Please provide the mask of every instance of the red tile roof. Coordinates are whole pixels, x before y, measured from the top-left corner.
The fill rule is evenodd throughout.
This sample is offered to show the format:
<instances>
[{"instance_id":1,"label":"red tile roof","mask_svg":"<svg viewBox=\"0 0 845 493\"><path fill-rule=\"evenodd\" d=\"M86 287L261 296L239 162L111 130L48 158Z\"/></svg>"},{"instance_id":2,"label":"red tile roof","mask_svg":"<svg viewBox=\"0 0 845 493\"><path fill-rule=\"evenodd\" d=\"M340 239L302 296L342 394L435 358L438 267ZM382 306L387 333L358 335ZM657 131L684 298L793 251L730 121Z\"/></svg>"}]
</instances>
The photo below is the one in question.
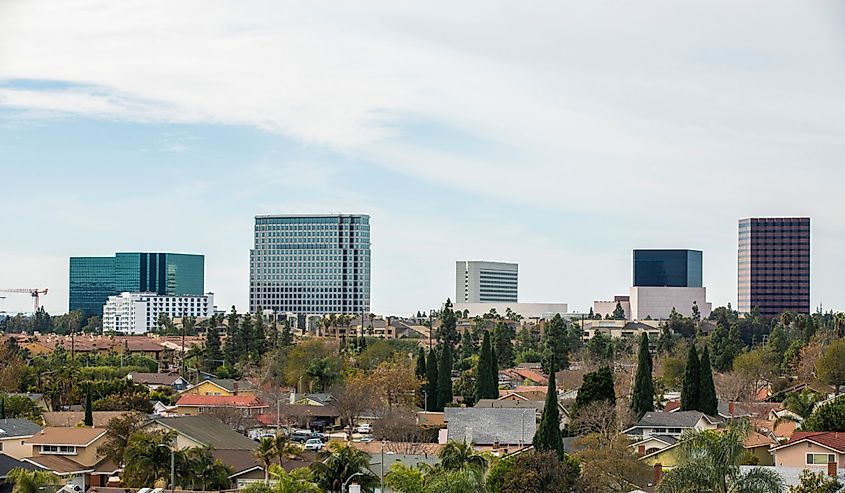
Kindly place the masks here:
<instances>
[{"instance_id":1,"label":"red tile roof","mask_svg":"<svg viewBox=\"0 0 845 493\"><path fill-rule=\"evenodd\" d=\"M183 395L176 403L177 406L193 406L212 407L249 407L253 408L258 407L269 407L262 403L258 398L252 395L221 396L209 395L188 395Z\"/></svg>"},{"instance_id":2,"label":"red tile roof","mask_svg":"<svg viewBox=\"0 0 845 493\"><path fill-rule=\"evenodd\" d=\"M522 378L527 379L542 385L548 385L548 378L539 372L530 369L524 368L515 368L513 371L522 377Z\"/></svg>"},{"instance_id":3,"label":"red tile roof","mask_svg":"<svg viewBox=\"0 0 845 493\"><path fill-rule=\"evenodd\" d=\"M845 432L811 432L795 431L786 446L794 444L805 439L836 450L840 453L845 453Z\"/></svg>"},{"instance_id":4,"label":"red tile roof","mask_svg":"<svg viewBox=\"0 0 845 493\"><path fill-rule=\"evenodd\" d=\"M680 409L680 400L669 400L665 405L663 409L664 412L672 412Z\"/></svg>"}]
</instances>

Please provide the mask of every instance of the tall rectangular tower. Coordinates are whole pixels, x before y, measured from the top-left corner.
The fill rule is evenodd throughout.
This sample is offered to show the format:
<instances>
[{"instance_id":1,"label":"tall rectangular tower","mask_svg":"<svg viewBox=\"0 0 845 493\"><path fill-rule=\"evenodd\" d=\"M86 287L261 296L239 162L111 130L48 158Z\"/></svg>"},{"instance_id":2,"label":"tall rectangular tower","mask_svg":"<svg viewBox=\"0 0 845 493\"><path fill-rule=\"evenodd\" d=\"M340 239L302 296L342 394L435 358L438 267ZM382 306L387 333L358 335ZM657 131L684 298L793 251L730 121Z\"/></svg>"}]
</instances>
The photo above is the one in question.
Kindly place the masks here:
<instances>
[{"instance_id":1,"label":"tall rectangular tower","mask_svg":"<svg viewBox=\"0 0 845 493\"><path fill-rule=\"evenodd\" d=\"M260 215L255 217L254 247L250 252L250 290L249 295L250 311L255 312L259 309L299 315L358 314L370 311L370 227L368 215Z\"/></svg>"},{"instance_id":2,"label":"tall rectangular tower","mask_svg":"<svg viewBox=\"0 0 845 493\"><path fill-rule=\"evenodd\" d=\"M702 271L703 267L702 252L698 250L676 249L638 249L633 251L633 286L638 287L702 287Z\"/></svg>"},{"instance_id":3,"label":"tall rectangular tower","mask_svg":"<svg viewBox=\"0 0 845 493\"><path fill-rule=\"evenodd\" d=\"M773 317L785 311L806 314L810 313L810 217L774 217L770 218L747 218L739 220L738 269L738 298L737 309L742 313L749 313L756 308L762 316Z\"/></svg>"},{"instance_id":4,"label":"tall rectangular tower","mask_svg":"<svg viewBox=\"0 0 845 493\"><path fill-rule=\"evenodd\" d=\"M102 315L103 306L110 296L114 296L124 292L149 292L169 296L190 295L198 296L204 294L204 256L196 254L120 252L111 257L71 257L69 272L69 310L82 310L87 315Z\"/></svg>"},{"instance_id":5,"label":"tall rectangular tower","mask_svg":"<svg viewBox=\"0 0 845 493\"><path fill-rule=\"evenodd\" d=\"M518 264L514 263L479 261L456 261L456 290L455 303L511 302L518 302Z\"/></svg>"}]
</instances>

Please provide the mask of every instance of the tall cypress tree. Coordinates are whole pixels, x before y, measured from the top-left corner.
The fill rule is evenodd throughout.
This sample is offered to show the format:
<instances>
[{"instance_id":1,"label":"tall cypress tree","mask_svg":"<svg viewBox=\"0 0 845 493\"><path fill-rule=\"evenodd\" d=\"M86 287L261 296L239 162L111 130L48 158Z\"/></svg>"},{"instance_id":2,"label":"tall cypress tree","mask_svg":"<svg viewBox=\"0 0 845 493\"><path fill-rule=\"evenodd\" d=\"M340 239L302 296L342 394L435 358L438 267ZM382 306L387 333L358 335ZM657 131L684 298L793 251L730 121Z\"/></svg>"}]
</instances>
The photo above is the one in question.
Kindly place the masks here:
<instances>
[{"instance_id":1,"label":"tall cypress tree","mask_svg":"<svg viewBox=\"0 0 845 493\"><path fill-rule=\"evenodd\" d=\"M560 417L557 396L555 377L555 373L553 371L550 375L544 409L539 426L533 438L533 445L536 451L540 452L553 451L557 453L559 458L563 459L565 454L560 425Z\"/></svg>"},{"instance_id":2,"label":"tall cypress tree","mask_svg":"<svg viewBox=\"0 0 845 493\"><path fill-rule=\"evenodd\" d=\"M419 346L416 364L415 375L420 382L425 382L427 378L425 352L423 348ZM417 390L417 402L421 407L425 407L425 395L423 391L427 386L424 385Z\"/></svg>"},{"instance_id":3,"label":"tall cypress tree","mask_svg":"<svg viewBox=\"0 0 845 493\"><path fill-rule=\"evenodd\" d=\"M217 318L213 316L209 321L209 325L206 333L205 360L203 365L204 371L212 372L221 365L221 361L223 358L223 354L221 348L220 334L217 325Z\"/></svg>"},{"instance_id":4,"label":"tall cypress tree","mask_svg":"<svg viewBox=\"0 0 845 493\"><path fill-rule=\"evenodd\" d=\"M490 360L491 362L489 373L488 372L489 385L493 390L491 398L498 398L498 358L495 346L491 338Z\"/></svg>"},{"instance_id":5,"label":"tall cypress tree","mask_svg":"<svg viewBox=\"0 0 845 493\"><path fill-rule=\"evenodd\" d=\"M88 427L93 427L93 417L92 402L91 385L89 384L86 389L86 398L84 412L84 425Z\"/></svg>"},{"instance_id":6,"label":"tall cypress tree","mask_svg":"<svg viewBox=\"0 0 845 493\"><path fill-rule=\"evenodd\" d=\"M445 406L452 403L453 395L451 375L452 363L452 352L451 345L447 343L442 345L438 367L437 402L437 406L438 410L443 410Z\"/></svg>"},{"instance_id":7,"label":"tall cypress tree","mask_svg":"<svg viewBox=\"0 0 845 493\"><path fill-rule=\"evenodd\" d=\"M552 319L545 324L541 339L542 365L543 373L550 374L559 370L563 362L567 357L565 353L566 349L560 345L563 338L563 332L565 329L565 324L561 316L557 313Z\"/></svg>"},{"instance_id":8,"label":"tall cypress tree","mask_svg":"<svg viewBox=\"0 0 845 493\"><path fill-rule=\"evenodd\" d=\"M1 398L0 399L0 419L7 419L6 417L5 402L5 396Z\"/></svg>"},{"instance_id":9,"label":"tall cypress tree","mask_svg":"<svg viewBox=\"0 0 845 493\"><path fill-rule=\"evenodd\" d=\"M461 358L466 359L472 357L476 353L476 349L473 343L471 334L468 329L462 333L461 340Z\"/></svg>"},{"instance_id":10,"label":"tall cypress tree","mask_svg":"<svg viewBox=\"0 0 845 493\"><path fill-rule=\"evenodd\" d=\"M426 388L426 402L428 411L437 411L437 401L438 395L437 391L438 383L438 369L436 357L433 349L429 351L426 368L426 379L427 383Z\"/></svg>"},{"instance_id":11,"label":"tall cypress tree","mask_svg":"<svg viewBox=\"0 0 845 493\"><path fill-rule=\"evenodd\" d=\"M700 370L700 389L698 410L710 416L718 416L718 400L716 394L713 378L708 347L706 345L701 353Z\"/></svg>"},{"instance_id":12,"label":"tall cypress tree","mask_svg":"<svg viewBox=\"0 0 845 493\"><path fill-rule=\"evenodd\" d=\"M489 333L485 331L483 335L479 360L477 368L476 385L476 398L481 399L496 398L498 393L495 387L491 387L490 375L494 372L493 368L496 364L492 361L492 357Z\"/></svg>"},{"instance_id":13,"label":"tall cypress tree","mask_svg":"<svg viewBox=\"0 0 845 493\"><path fill-rule=\"evenodd\" d=\"M238 317L239 317L234 305L233 305L227 318L228 322L226 337L223 348L225 364L233 367L238 361L237 335L238 333Z\"/></svg>"},{"instance_id":14,"label":"tall cypress tree","mask_svg":"<svg viewBox=\"0 0 845 493\"><path fill-rule=\"evenodd\" d=\"M286 318L282 323L282 329L279 341L279 345L283 347L287 347L293 345L293 336L289 321Z\"/></svg>"},{"instance_id":15,"label":"tall cypress tree","mask_svg":"<svg viewBox=\"0 0 845 493\"><path fill-rule=\"evenodd\" d=\"M643 332L641 339L638 357L638 364L631 399L631 410L638 418L643 416L647 412L654 410L653 393L654 395L654 386L652 372L652 361L649 346L648 334Z\"/></svg>"},{"instance_id":16,"label":"tall cypress tree","mask_svg":"<svg viewBox=\"0 0 845 493\"><path fill-rule=\"evenodd\" d=\"M694 341L690 345L682 387L680 411L698 410L700 401L700 386L701 382L700 367L700 363Z\"/></svg>"}]
</instances>

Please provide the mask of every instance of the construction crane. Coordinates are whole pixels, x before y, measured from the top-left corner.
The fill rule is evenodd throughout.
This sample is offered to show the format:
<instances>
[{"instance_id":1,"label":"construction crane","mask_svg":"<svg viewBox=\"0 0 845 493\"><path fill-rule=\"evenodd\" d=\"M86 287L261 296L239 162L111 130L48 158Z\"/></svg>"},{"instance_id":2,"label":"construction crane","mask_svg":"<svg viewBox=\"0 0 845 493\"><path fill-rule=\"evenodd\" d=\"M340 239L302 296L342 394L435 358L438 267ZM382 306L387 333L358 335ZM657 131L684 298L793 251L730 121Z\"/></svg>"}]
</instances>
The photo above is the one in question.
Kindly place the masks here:
<instances>
[{"instance_id":1,"label":"construction crane","mask_svg":"<svg viewBox=\"0 0 845 493\"><path fill-rule=\"evenodd\" d=\"M32 289L28 288L16 288L4 289L0 288L0 292L7 293L23 293L30 294L33 299L34 305L34 313L38 312L40 305L40 296L47 294L48 290L47 288L43 289L39 289L35 288Z\"/></svg>"}]
</instances>

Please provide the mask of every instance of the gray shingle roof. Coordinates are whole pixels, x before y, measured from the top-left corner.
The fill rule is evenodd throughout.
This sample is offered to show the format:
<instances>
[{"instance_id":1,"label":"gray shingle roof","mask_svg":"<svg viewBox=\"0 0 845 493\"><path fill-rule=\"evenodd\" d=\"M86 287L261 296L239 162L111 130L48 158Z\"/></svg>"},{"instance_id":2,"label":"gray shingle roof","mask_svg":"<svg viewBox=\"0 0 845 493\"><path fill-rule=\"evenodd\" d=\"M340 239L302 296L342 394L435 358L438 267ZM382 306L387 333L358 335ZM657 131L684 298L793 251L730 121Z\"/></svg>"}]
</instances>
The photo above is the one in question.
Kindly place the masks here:
<instances>
[{"instance_id":1,"label":"gray shingle roof","mask_svg":"<svg viewBox=\"0 0 845 493\"><path fill-rule=\"evenodd\" d=\"M203 415L155 418L154 422L180 433L198 442L212 447L219 450L252 450L258 446L256 442L235 431L227 425L211 416Z\"/></svg>"},{"instance_id":2,"label":"gray shingle roof","mask_svg":"<svg viewBox=\"0 0 845 493\"><path fill-rule=\"evenodd\" d=\"M19 467L28 470L34 470L37 468L32 464L20 461L7 455L3 453L0 453L0 479L5 479L10 471L15 468Z\"/></svg>"},{"instance_id":3,"label":"gray shingle roof","mask_svg":"<svg viewBox=\"0 0 845 493\"><path fill-rule=\"evenodd\" d=\"M491 445L497 442L504 445L508 444L531 443L536 431L536 422L531 408L519 409L485 408L445 408L444 413L444 419L447 423L448 431L447 436L449 440L462 441L471 438L471 443L479 445Z\"/></svg>"},{"instance_id":4,"label":"gray shingle roof","mask_svg":"<svg viewBox=\"0 0 845 493\"><path fill-rule=\"evenodd\" d=\"M26 419L20 418L14 418L12 419L4 419L0 420L0 439L4 438L32 436L38 433L42 430L42 427Z\"/></svg>"},{"instance_id":5,"label":"gray shingle roof","mask_svg":"<svg viewBox=\"0 0 845 493\"><path fill-rule=\"evenodd\" d=\"M704 415L713 423L721 423L722 419L710 417L698 411L678 411L669 413L665 412L649 412L645 414L641 420L637 423L636 427L661 427L684 428L692 428Z\"/></svg>"}]
</instances>

